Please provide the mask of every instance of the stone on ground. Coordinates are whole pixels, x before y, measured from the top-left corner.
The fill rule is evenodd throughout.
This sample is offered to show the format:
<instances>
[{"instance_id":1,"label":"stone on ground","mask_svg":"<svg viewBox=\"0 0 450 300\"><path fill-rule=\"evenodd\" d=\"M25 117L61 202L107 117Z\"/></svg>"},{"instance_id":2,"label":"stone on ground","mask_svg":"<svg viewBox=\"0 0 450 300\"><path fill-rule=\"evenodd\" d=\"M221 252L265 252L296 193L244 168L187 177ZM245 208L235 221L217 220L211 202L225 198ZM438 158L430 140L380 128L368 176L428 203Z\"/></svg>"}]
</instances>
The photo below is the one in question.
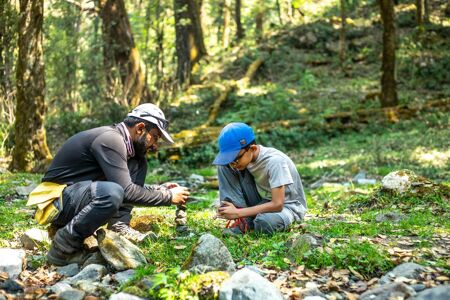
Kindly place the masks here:
<instances>
[{"instance_id":1,"label":"stone on ground","mask_svg":"<svg viewBox=\"0 0 450 300\"><path fill-rule=\"evenodd\" d=\"M416 300L446 300L450 299L450 285L446 284L448 285L445 285L437 286L433 288L427 289L419 293L413 298L411 299Z\"/></svg>"},{"instance_id":2,"label":"stone on ground","mask_svg":"<svg viewBox=\"0 0 450 300\"><path fill-rule=\"evenodd\" d=\"M135 271L131 269L129 270L128 270L116 273L114 276L114 278L119 284L123 284L133 278L135 274Z\"/></svg>"},{"instance_id":3,"label":"stone on ground","mask_svg":"<svg viewBox=\"0 0 450 300\"><path fill-rule=\"evenodd\" d=\"M83 300L85 296L86 292L75 289L69 289L71 290L66 290L62 292L58 295L58 299L61 300Z\"/></svg>"},{"instance_id":4,"label":"stone on ground","mask_svg":"<svg viewBox=\"0 0 450 300\"><path fill-rule=\"evenodd\" d=\"M46 245L51 243L50 238L49 240L48 232L37 228L32 228L25 231L25 232L20 238L21 241L24 248L28 250L33 250L37 248L40 248Z\"/></svg>"},{"instance_id":5,"label":"stone on ground","mask_svg":"<svg viewBox=\"0 0 450 300\"><path fill-rule=\"evenodd\" d=\"M380 284L386 284L395 280L395 278L402 277L404 277L410 279L417 279L421 272L425 271L424 267L415 263L410 262L408 263L404 263L397 266L393 269L383 276L382 276L380 280Z\"/></svg>"},{"instance_id":6,"label":"stone on ground","mask_svg":"<svg viewBox=\"0 0 450 300\"><path fill-rule=\"evenodd\" d=\"M281 300L284 299L280 291L269 281L258 274L246 268L244 268L233 274L232 277L223 283L219 293L219 300L238 300L261 299Z\"/></svg>"},{"instance_id":7,"label":"stone on ground","mask_svg":"<svg viewBox=\"0 0 450 300\"><path fill-rule=\"evenodd\" d=\"M82 280L98 281L107 273L106 269L103 265L91 264L82 269L78 274L72 277L70 277L64 280L64 282L73 285Z\"/></svg>"},{"instance_id":8,"label":"stone on ground","mask_svg":"<svg viewBox=\"0 0 450 300\"><path fill-rule=\"evenodd\" d=\"M13 279L17 278L22 271L25 264L25 255L26 255L24 250L18 249L0 248L0 272L4 272L8 273L8 276Z\"/></svg>"},{"instance_id":9,"label":"stone on ground","mask_svg":"<svg viewBox=\"0 0 450 300\"><path fill-rule=\"evenodd\" d=\"M109 299L110 300L142 300L144 299L137 296L122 292L119 292L121 293L111 295Z\"/></svg>"},{"instance_id":10,"label":"stone on ground","mask_svg":"<svg viewBox=\"0 0 450 300\"><path fill-rule=\"evenodd\" d=\"M221 240L214 236L210 234L205 234L200 237L198 242L193 248L191 253L189 257L186 261L183 267L184 269L195 270L193 269L203 268L208 271L220 271L235 272L235 264L230 253L226 247Z\"/></svg>"},{"instance_id":11,"label":"stone on ground","mask_svg":"<svg viewBox=\"0 0 450 300\"><path fill-rule=\"evenodd\" d=\"M389 283L367 291L362 294L359 299L362 300L371 300L375 299L379 300L398 299L405 299L410 297L416 295L416 292L410 287L403 283L397 282L393 283Z\"/></svg>"},{"instance_id":12,"label":"stone on ground","mask_svg":"<svg viewBox=\"0 0 450 300\"><path fill-rule=\"evenodd\" d=\"M31 183L27 186L22 186L16 187L16 193L20 196L28 196L37 186L37 184L35 183Z\"/></svg>"},{"instance_id":13,"label":"stone on ground","mask_svg":"<svg viewBox=\"0 0 450 300\"><path fill-rule=\"evenodd\" d=\"M376 216L375 220L377 223L384 222L390 222L397 223L401 221L404 217L403 215L393 212L389 212L385 213L381 213Z\"/></svg>"},{"instance_id":14,"label":"stone on ground","mask_svg":"<svg viewBox=\"0 0 450 300\"><path fill-rule=\"evenodd\" d=\"M393 192L402 193L408 191L411 186L413 181L416 176L412 171L406 170L398 170L400 171L395 171L388 174L382 179L382 188Z\"/></svg>"},{"instance_id":15,"label":"stone on ground","mask_svg":"<svg viewBox=\"0 0 450 300\"><path fill-rule=\"evenodd\" d=\"M138 247L128 240L120 235L112 231L105 229L101 229L97 231L97 237L99 244L99 248L103 256L113 268L119 271L130 269L134 269L147 263L142 251Z\"/></svg>"},{"instance_id":16,"label":"stone on ground","mask_svg":"<svg viewBox=\"0 0 450 300\"><path fill-rule=\"evenodd\" d=\"M70 290L73 289L68 283L63 282L59 282L49 288L49 290L53 293L57 294L58 295L64 291Z\"/></svg>"},{"instance_id":17,"label":"stone on ground","mask_svg":"<svg viewBox=\"0 0 450 300\"><path fill-rule=\"evenodd\" d=\"M70 277L74 276L79 273L79 268L78 264L74 263L62 267L58 267L56 268L56 272L61 275L68 277Z\"/></svg>"}]
</instances>

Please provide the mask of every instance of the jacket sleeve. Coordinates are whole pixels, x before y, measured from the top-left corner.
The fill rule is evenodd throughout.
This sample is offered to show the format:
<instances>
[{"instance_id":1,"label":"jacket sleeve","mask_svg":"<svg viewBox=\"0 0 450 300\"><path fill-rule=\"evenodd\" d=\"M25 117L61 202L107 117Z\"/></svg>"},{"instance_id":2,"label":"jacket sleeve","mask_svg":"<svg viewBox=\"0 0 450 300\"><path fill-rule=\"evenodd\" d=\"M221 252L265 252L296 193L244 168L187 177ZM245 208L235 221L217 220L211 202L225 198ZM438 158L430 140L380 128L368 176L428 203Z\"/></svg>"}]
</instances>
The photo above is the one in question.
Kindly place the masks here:
<instances>
[{"instance_id":1,"label":"jacket sleeve","mask_svg":"<svg viewBox=\"0 0 450 300\"><path fill-rule=\"evenodd\" d=\"M96 159L104 173L107 180L119 184L124 190L124 203L146 206L167 206L171 205L172 195L171 191L167 189L147 189L132 182L129 170L127 164L125 144L120 134L113 132L106 132L95 139L91 146L92 153Z\"/></svg>"}]
</instances>

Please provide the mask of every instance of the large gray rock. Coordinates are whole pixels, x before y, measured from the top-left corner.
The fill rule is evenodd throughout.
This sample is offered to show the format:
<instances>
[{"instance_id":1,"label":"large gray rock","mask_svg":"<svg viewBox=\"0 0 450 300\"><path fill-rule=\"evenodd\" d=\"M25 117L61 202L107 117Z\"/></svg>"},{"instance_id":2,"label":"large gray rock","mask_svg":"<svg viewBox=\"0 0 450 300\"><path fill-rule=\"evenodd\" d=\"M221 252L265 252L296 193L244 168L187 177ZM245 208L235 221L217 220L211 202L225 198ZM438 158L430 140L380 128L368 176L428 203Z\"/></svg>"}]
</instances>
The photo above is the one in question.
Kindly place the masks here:
<instances>
[{"instance_id":1,"label":"large gray rock","mask_svg":"<svg viewBox=\"0 0 450 300\"><path fill-rule=\"evenodd\" d=\"M219 300L246 300L261 299L282 300L283 297L280 291L269 281L258 274L246 268L243 268L232 275L232 277L223 283L219 293Z\"/></svg>"},{"instance_id":2,"label":"large gray rock","mask_svg":"<svg viewBox=\"0 0 450 300\"><path fill-rule=\"evenodd\" d=\"M111 295L109 299L110 300L142 300L144 299L137 296L122 292L119 292L121 293Z\"/></svg>"},{"instance_id":3,"label":"large gray rock","mask_svg":"<svg viewBox=\"0 0 450 300\"><path fill-rule=\"evenodd\" d=\"M367 291L362 294L359 299L362 300L377 300L400 299L404 299L416 295L416 292L410 287L403 283L399 282L389 283Z\"/></svg>"},{"instance_id":4,"label":"large gray rock","mask_svg":"<svg viewBox=\"0 0 450 300\"><path fill-rule=\"evenodd\" d=\"M104 257L113 268L119 271L130 269L134 269L138 267L146 264L146 260L144 255L140 249L135 245L131 242L117 233L109 230L103 229L97 230L97 237L99 245L99 248L103 257Z\"/></svg>"},{"instance_id":5,"label":"large gray rock","mask_svg":"<svg viewBox=\"0 0 450 300\"><path fill-rule=\"evenodd\" d=\"M197 269L204 269L208 271L222 271L235 272L235 264L230 253L226 247L221 240L210 234L205 234L200 237L198 242L194 247L189 257L182 268L187 269L194 271Z\"/></svg>"},{"instance_id":6,"label":"large gray rock","mask_svg":"<svg viewBox=\"0 0 450 300\"><path fill-rule=\"evenodd\" d=\"M72 277L65 279L63 282L73 285L78 283L78 282L82 280L99 281L106 273L107 272L105 267L101 265L93 264L87 266L83 269L76 275Z\"/></svg>"},{"instance_id":7,"label":"large gray rock","mask_svg":"<svg viewBox=\"0 0 450 300\"><path fill-rule=\"evenodd\" d=\"M398 277L404 277L410 279L417 279L421 272L425 271L424 267L415 263L408 262L397 266L389 272L383 276L381 278L379 282L383 285L393 281Z\"/></svg>"},{"instance_id":8,"label":"large gray rock","mask_svg":"<svg viewBox=\"0 0 450 300\"><path fill-rule=\"evenodd\" d=\"M26 255L24 250L18 249L0 248L0 272L4 272L8 273L8 276L13 279L17 278L22 271L25 264L25 255Z\"/></svg>"},{"instance_id":9,"label":"large gray rock","mask_svg":"<svg viewBox=\"0 0 450 300\"><path fill-rule=\"evenodd\" d=\"M28 250L33 250L37 248L41 248L51 243L50 238L49 240L48 232L37 228L32 228L25 231L25 232L21 237L20 239L24 248Z\"/></svg>"},{"instance_id":10,"label":"large gray rock","mask_svg":"<svg viewBox=\"0 0 450 300\"><path fill-rule=\"evenodd\" d=\"M450 285L442 285L433 288L427 289L419 293L413 298L411 299L416 300L446 300L450 299Z\"/></svg>"}]
</instances>

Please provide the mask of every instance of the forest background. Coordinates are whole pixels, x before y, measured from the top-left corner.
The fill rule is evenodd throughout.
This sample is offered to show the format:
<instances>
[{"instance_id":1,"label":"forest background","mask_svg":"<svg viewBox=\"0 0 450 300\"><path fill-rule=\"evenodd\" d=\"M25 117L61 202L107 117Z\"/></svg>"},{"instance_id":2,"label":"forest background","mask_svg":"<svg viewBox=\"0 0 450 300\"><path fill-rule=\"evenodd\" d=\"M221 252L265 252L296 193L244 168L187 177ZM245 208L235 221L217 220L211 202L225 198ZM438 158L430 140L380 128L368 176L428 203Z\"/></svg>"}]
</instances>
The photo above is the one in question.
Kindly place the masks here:
<instances>
[{"instance_id":1,"label":"forest background","mask_svg":"<svg viewBox=\"0 0 450 300\"><path fill-rule=\"evenodd\" d=\"M366 283L404 261L413 261L439 269L433 279L450 273L449 247L450 117L450 4L444 0L292 0L220 0L154 0L140 1L106 0L86 1L0 0L0 223L5 230L0 233L0 246L12 246L22 232L34 225L28 214L22 211L25 199L17 194L16 187L38 182L55 153L66 139L77 132L98 126L120 122L133 105L149 102L159 105L166 113L176 144L149 156L147 183L158 183L174 179L185 181L193 174L204 176L206 181L192 191L206 201L188 208L190 225L197 233L206 231L219 234L224 224L212 219L215 210L209 206L217 199L216 172L211 163L217 151L216 138L221 127L232 121L246 122L255 128L258 143L285 151L294 161L306 187L309 210L305 223L294 226L288 233L267 237L247 236L238 240L223 240L239 265L252 264L276 270L277 275L303 265L320 275L340 269L354 270ZM182 265L196 239L173 242L172 210L144 210L137 213L156 215L161 243L145 245L144 252L153 265L143 273L167 271L166 292L178 289L169 281L179 275L179 271L170 273L171 268ZM431 193L388 196L381 192L379 181L389 172L408 168L439 187ZM311 234L323 243L318 249L298 249L287 243L298 232ZM407 216L397 224L376 221L377 214L385 212L403 213ZM286 280L281 283L287 296L292 292L292 282ZM333 291L333 287L321 285L321 291ZM355 292L347 282L346 292ZM437 284L450 282L446 276Z\"/></svg>"}]
</instances>

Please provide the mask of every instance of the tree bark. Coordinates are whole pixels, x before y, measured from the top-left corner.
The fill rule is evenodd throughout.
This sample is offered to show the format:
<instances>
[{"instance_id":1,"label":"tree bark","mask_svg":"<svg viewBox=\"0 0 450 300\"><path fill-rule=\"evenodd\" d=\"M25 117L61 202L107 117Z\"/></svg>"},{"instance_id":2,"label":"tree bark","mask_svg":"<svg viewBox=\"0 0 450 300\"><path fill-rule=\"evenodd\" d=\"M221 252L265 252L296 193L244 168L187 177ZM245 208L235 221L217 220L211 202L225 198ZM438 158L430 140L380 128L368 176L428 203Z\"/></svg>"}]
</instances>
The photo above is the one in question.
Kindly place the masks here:
<instances>
[{"instance_id":1,"label":"tree bark","mask_svg":"<svg viewBox=\"0 0 450 300\"><path fill-rule=\"evenodd\" d=\"M429 6L429 0L424 0L424 23L428 24L430 23Z\"/></svg>"},{"instance_id":2,"label":"tree bark","mask_svg":"<svg viewBox=\"0 0 450 300\"><path fill-rule=\"evenodd\" d=\"M109 96L117 103L126 106L136 106L140 103L142 94L145 87L145 76L141 64L140 56L135 44L129 20L123 0L98 0L100 12L100 16L102 20L102 31L104 43L104 63L108 87ZM119 84L117 80L117 75L121 79ZM118 88L118 91L113 90ZM117 99L116 94L119 94Z\"/></svg>"},{"instance_id":3,"label":"tree bark","mask_svg":"<svg viewBox=\"0 0 450 300\"><path fill-rule=\"evenodd\" d=\"M199 1L195 0L173 0L175 19L176 47L176 52L178 60L176 76L179 87L184 87L190 84L191 71L193 66L204 56L207 55L203 40L203 35L201 26Z\"/></svg>"},{"instance_id":4,"label":"tree bark","mask_svg":"<svg viewBox=\"0 0 450 300\"><path fill-rule=\"evenodd\" d=\"M381 86L381 96L380 101L382 107L390 107L398 105L395 74L396 46L395 12L393 0L379 0L381 12L381 17L383 24L383 45Z\"/></svg>"},{"instance_id":5,"label":"tree bark","mask_svg":"<svg viewBox=\"0 0 450 300\"><path fill-rule=\"evenodd\" d=\"M46 141L46 135L44 125L45 103L45 86L43 52L42 41L43 37L42 33L43 17L43 0L20 0L20 11L18 45L18 57L16 75L16 87L17 91L16 104L16 117L14 129L14 146L10 168L17 171L32 171L34 167L36 171L41 171L50 161L52 157L48 148Z\"/></svg>"},{"instance_id":6,"label":"tree bark","mask_svg":"<svg viewBox=\"0 0 450 300\"><path fill-rule=\"evenodd\" d=\"M341 23L341 25L339 39L339 55L341 66L342 66L345 60L346 52L346 12L345 1L347 0L340 0Z\"/></svg>"},{"instance_id":7,"label":"tree bark","mask_svg":"<svg viewBox=\"0 0 450 300\"><path fill-rule=\"evenodd\" d=\"M224 0L223 5L223 26L222 45L224 49L228 48L230 43L230 33L231 27L230 29L231 11L231 0Z\"/></svg>"},{"instance_id":8,"label":"tree bark","mask_svg":"<svg viewBox=\"0 0 450 300\"><path fill-rule=\"evenodd\" d=\"M261 40L263 36L263 17L264 13L262 5L257 8L257 12L255 18L255 32L258 40ZM261 1L256 2L256 3L261 5L262 4Z\"/></svg>"},{"instance_id":9,"label":"tree bark","mask_svg":"<svg viewBox=\"0 0 450 300\"><path fill-rule=\"evenodd\" d=\"M241 0L236 0L235 3L235 19L237 31L236 32L236 39L238 43L243 39L245 35L241 20Z\"/></svg>"},{"instance_id":10,"label":"tree bark","mask_svg":"<svg viewBox=\"0 0 450 300\"><path fill-rule=\"evenodd\" d=\"M418 29L421 31L423 30L424 16L424 0L416 0L416 20Z\"/></svg>"}]
</instances>

